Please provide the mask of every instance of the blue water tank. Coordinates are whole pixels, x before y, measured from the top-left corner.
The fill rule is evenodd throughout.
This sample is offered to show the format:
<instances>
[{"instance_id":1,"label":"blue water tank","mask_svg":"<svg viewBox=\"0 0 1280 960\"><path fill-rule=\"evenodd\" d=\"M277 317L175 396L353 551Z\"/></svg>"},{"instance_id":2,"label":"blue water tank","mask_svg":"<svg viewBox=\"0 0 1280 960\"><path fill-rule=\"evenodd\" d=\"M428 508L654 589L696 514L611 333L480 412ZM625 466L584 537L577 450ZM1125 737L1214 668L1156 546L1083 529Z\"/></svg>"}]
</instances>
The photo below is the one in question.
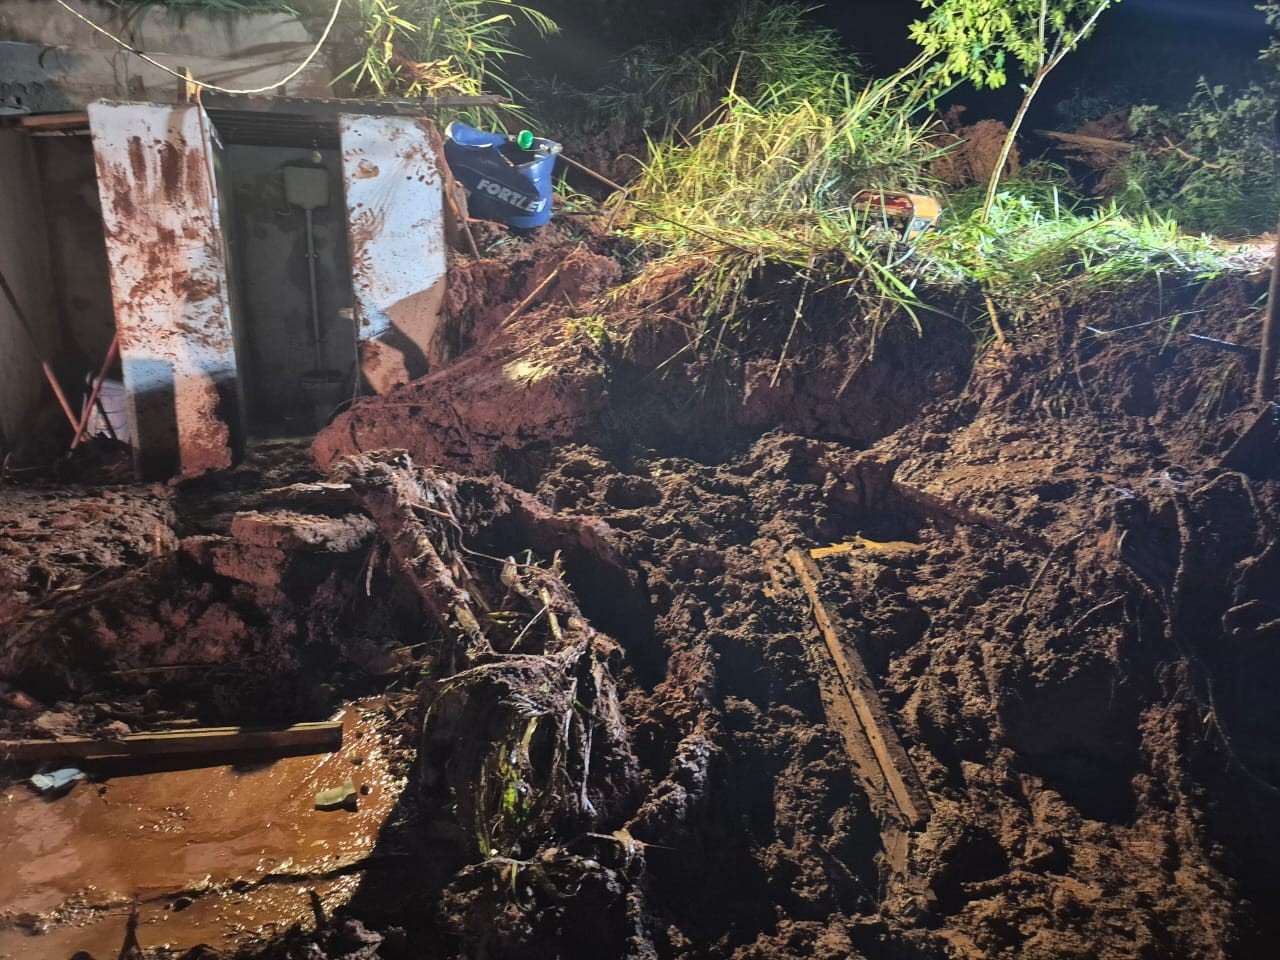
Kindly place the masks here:
<instances>
[{"instance_id":1,"label":"blue water tank","mask_svg":"<svg viewBox=\"0 0 1280 960\"><path fill-rule=\"evenodd\" d=\"M453 177L467 189L469 211L472 217L492 220L522 229L544 226L551 220L553 191L552 175L561 144L542 138L523 138L529 146L525 150L512 136L481 131L455 120L446 128L445 155Z\"/></svg>"}]
</instances>

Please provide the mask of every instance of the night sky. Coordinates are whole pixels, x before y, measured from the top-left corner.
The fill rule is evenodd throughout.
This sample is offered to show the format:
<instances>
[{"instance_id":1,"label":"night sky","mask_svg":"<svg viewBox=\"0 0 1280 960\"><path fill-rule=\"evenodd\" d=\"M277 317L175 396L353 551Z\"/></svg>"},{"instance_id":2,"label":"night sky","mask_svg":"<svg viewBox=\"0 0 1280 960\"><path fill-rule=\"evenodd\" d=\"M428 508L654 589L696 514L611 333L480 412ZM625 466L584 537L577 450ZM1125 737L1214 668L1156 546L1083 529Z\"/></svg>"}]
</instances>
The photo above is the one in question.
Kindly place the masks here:
<instances>
[{"instance_id":1,"label":"night sky","mask_svg":"<svg viewBox=\"0 0 1280 960\"><path fill-rule=\"evenodd\" d=\"M1202 74L1212 83L1239 84L1247 81L1257 68L1257 53L1267 42L1268 30L1254 0L1124 0L1103 15L1095 34L1064 62L1042 91L1036 124L1053 124L1056 104L1074 95L1125 106L1148 101L1174 107L1186 103ZM839 31L853 48L861 53L878 73L885 73L908 60L915 50L906 35L907 25L919 16L919 6L910 0L835 0L817 14L818 19ZM1012 81L1002 92L978 94L971 90L958 92L955 100L972 105L972 117L1013 115L1020 92Z\"/></svg>"},{"instance_id":2,"label":"night sky","mask_svg":"<svg viewBox=\"0 0 1280 960\"><path fill-rule=\"evenodd\" d=\"M1147 102L1173 107L1185 104L1202 74L1212 83L1241 84L1257 71L1257 53L1267 42L1267 28L1254 0L1124 0L1104 14L1093 37L1067 58L1043 89L1032 123L1051 127L1064 121L1056 106L1074 96L1078 101L1073 110L1089 112ZM690 35L718 4L682 0L535 0L536 5L556 17L564 28L564 36L541 51L531 44L535 72L552 72L576 83L606 82L608 57L637 43L668 33L678 38ZM921 13L915 0L829 0L815 15L816 20L836 29L873 72L886 75L910 59L915 49L907 35L907 25ZM989 115L1008 119L1015 110L1020 93L1014 77L1004 90L988 94L963 89L952 100L970 106L970 120Z\"/></svg>"}]
</instances>

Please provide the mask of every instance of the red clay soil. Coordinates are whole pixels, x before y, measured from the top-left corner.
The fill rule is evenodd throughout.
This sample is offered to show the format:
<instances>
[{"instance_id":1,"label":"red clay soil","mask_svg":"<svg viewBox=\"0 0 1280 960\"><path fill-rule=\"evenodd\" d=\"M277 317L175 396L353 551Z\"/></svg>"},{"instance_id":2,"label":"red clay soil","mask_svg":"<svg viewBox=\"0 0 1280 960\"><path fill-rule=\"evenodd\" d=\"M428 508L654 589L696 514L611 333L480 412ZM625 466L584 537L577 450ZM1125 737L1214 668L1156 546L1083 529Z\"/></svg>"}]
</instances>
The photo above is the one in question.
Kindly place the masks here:
<instances>
[{"instance_id":1,"label":"red clay soil","mask_svg":"<svg viewBox=\"0 0 1280 960\"><path fill-rule=\"evenodd\" d=\"M525 277L495 298L458 306L474 346L456 362L384 397L360 401L318 438L313 450L332 482L248 501L238 517L185 529L181 550L141 569L131 589L41 617L8 662L10 679L78 710L106 671L260 658L267 668L240 686L190 678L157 696L236 708L278 684L280 712L298 711L319 676L415 676L426 713L417 781L430 852L396 898L369 881L337 919L259 948L261 957L710 958L1270 958L1280 815L1280 707L1276 706L1280 497L1275 449L1229 451L1253 421L1247 357L1134 324L1156 308L1142 300L1047 319L1006 354L989 353L974 367L963 330L944 320L882 335L873 354L844 316L804 331L775 381L778 337L740 343L729 358L688 349L687 325L653 293L604 336L584 320L583 300L615 278L593 253L577 250L563 286L505 329L495 323L546 274ZM1259 286L1239 280L1202 295L1190 331L1255 347ZM877 731L858 725L850 691L787 550L839 547L814 559L814 585L837 651L863 670L888 722ZM864 749L880 736L924 792L924 821L914 827ZM51 678L45 668L68 640L84 668ZM502 269L482 261L467 268L498 283Z\"/></svg>"},{"instance_id":2,"label":"red clay soil","mask_svg":"<svg viewBox=\"0 0 1280 960\"><path fill-rule=\"evenodd\" d=\"M528 912L501 935L484 934L479 920L502 899L493 885L446 904L446 930L496 957L564 956L795 957L808 956L1261 957L1274 930L1260 908L1276 890L1265 863L1276 851L1280 761L1271 745L1280 717L1266 693L1276 623L1274 451L1250 477L1221 463L1252 418L1246 360L1178 337L1108 332L1153 308L1130 302L1118 322L1105 314L1050 322L1007 358L991 353L967 381L941 327L900 350L891 336L852 376L822 379L831 366L815 344L780 380L819 378L821 398L797 389L757 420L743 416L752 385L773 379L767 359L731 369L720 429L733 438L752 423L804 424L809 435L773 434L720 464L715 442L687 460L690 438L707 438L706 408L677 419L704 367L686 363L675 378L635 374L672 356L670 334L654 349L592 350L548 314L412 388L415 401L455 412L444 435L434 417L400 413L405 397L369 401L316 442L321 460L390 437L377 424L392 422L397 444L427 463L482 472L503 468L559 512L599 517L612 527L640 581L632 595L599 581L589 563L566 569L585 614L626 649L626 716L650 791L621 827L644 846L644 872L626 887L645 901L645 922L601 954L554 937L531 899L512 892L504 909ZM933 813L904 858L885 841L886 814L845 753L808 604L782 562L782 548L852 541L870 543L820 561L820 588L867 666L932 802ZM1213 293L1194 331L1247 345L1257 341L1256 286L1241 283ZM916 386L884 410L893 377ZM511 370L526 371L528 388L513 390ZM482 416L469 417L484 382Z\"/></svg>"}]
</instances>

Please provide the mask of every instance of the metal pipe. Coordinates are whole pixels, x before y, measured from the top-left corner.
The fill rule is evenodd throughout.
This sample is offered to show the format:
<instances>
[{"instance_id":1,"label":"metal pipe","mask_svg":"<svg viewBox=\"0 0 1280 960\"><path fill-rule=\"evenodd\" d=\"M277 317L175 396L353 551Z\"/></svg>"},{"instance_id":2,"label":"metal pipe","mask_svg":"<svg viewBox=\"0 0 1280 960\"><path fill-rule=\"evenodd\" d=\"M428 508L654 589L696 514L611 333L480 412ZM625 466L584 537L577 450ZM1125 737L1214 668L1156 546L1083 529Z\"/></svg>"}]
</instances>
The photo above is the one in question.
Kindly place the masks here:
<instances>
[{"instance_id":1,"label":"metal pipe","mask_svg":"<svg viewBox=\"0 0 1280 960\"><path fill-rule=\"evenodd\" d=\"M77 433L71 444L71 449L75 450L85 436L88 422L95 405L101 407L100 395L111 364L116 355L118 348L118 334L113 337L99 374L93 384L90 396L82 413L77 429ZM112 439L116 439L108 417L103 410L103 417L109 431L112 435Z\"/></svg>"},{"instance_id":2,"label":"metal pipe","mask_svg":"<svg viewBox=\"0 0 1280 960\"><path fill-rule=\"evenodd\" d=\"M315 370L323 369L322 335L319 314L314 244L313 229L313 211L309 208L304 209L306 228L307 254L308 263L314 351L315 355Z\"/></svg>"},{"instance_id":3,"label":"metal pipe","mask_svg":"<svg viewBox=\"0 0 1280 960\"><path fill-rule=\"evenodd\" d=\"M11 306L17 319L24 330L40 363L45 376L71 426L78 431L79 427L79 420L73 412L67 399L56 378L49 362L41 355L40 346L23 310L3 273L0 271L0 287Z\"/></svg>"}]
</instances>

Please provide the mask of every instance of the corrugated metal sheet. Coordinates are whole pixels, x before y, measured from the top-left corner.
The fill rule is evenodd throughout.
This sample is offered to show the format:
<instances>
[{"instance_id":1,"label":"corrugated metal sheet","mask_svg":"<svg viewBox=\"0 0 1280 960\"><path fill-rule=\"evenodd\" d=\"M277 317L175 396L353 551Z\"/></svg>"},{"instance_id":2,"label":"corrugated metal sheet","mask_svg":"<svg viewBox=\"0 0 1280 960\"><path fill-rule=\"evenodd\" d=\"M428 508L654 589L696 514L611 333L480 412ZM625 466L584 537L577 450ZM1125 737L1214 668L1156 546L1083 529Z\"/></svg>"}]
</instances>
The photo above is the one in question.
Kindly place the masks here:
<instances>
[{"instance_id":1,"label":"corrugated metal sheet","mask_svg":"<svg viewBox=\"0 0 1280 960\"><path fill-rule=\"evenodd\" d=\"M429 365L445 355L443 328L446 258L439 134L430 120L424 118L343 115L340 120L343 167L361 363L366 379L379 394L426 372Z\"/></svg>"},{"instance_id":2,"label":"corrugated metal sheet","mask_svg":"<svg viewBox=\"0 0 1280 960\"><path fill-rule=\"evenodd\" d=\"M207 119L199 107L99 102L89 105L115 311L137 470L141 476L195 475L232 464L234 431L239 432L239 401L225 257L213 175L213 143Z\"/></svg>"}]
</instances>

